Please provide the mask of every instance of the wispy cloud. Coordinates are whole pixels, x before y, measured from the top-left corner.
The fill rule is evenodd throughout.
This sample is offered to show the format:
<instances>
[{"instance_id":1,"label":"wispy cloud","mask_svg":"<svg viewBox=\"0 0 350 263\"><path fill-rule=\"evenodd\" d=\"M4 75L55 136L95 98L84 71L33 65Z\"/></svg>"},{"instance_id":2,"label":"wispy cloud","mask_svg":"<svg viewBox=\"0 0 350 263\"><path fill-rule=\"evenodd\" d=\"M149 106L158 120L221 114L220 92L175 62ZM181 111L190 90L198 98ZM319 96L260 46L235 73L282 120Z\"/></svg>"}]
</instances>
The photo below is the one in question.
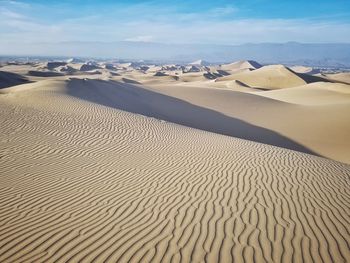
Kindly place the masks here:
<instances>
[{"instance_id":1,"label":"wispy cloud","mask_svg":"<svg viewBox=\"0 0 350 263\"><path fill-rule=\"evenodd\" d=\"M126 38L125 41L143 42L151 42L153 39L153 37L149 35L141 35L143 36L139 36L128 38Z\"/></svg>"},{"instance_id":2,"label":"wispy cloud","mask_svg":"<svg viewBox=\"0 0 350 263\"><path fill-rule=\"evenodd\" d=\"M31 4L20 1L10 0L0 0L0 4L3 5L12 5L10 6L25 8L31 6L29 5Z\"/></svg>"},{"instance_id":3,"label":"wispy cloud","mask_svg":"<svg viewBox=\"0 0 350 263\"><path fill-rule=\"evenodd\" d=\"M220 17L224 15L231 15L239 11L240 10L236 7L230 6L226 6L222 7L218 7L213 9L209 11L209 14L212 14L214 16Z\"/></svg>"},{"instance_id":4,"label":"wispy cloud","mask_svg":"<svg viewBox=\"0 0 350 263\"><path fill-rule=\"evenodd\" d=\"M156 1L133 4L118 4L110 6L101 6L97 11L93 8L83 7L78 11L65 2L54 7L41 4L29 4L24 2L7 0L0 2L0 42L50 42L73 41L116 41L125 40L132 41L176 43L200 43L233 44L249 42L284 42L289 41L312 42L350 42L350 22L327 19L303 18L304 19L258 18L250 17L245 19L240 16L241 11L239 7L232 5L215 6L211 8L199 10L182 10L181 6L160 4Z\"/></svg>"},{"instance_id":5,"label":"wispy cloud","mask_svg":"<svg viewBox=\"0 0 350 263\"><path fill-rule=\"evenodd\" d=\"M0 8L0 15L6 18L11 19L21 19L25 18L22 14L14 12L14 11L9 10L5 8Z\"/></svg>"}]
</instances>

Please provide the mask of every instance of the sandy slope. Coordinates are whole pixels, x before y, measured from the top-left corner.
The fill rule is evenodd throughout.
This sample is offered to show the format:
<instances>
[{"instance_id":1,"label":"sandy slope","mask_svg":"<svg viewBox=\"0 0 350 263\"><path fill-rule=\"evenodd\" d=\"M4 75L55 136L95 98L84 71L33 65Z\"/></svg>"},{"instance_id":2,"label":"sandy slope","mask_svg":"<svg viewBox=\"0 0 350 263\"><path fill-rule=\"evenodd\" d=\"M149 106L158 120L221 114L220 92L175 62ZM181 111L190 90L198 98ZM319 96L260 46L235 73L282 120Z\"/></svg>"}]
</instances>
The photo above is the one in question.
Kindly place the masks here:
<instances>
[{"instance_id":1,"label":"sandy slope","mask_svg":"<svg viewBox=\"0 0 350 263\"><path fill-rule=\"evenodd\" d=\"M328 74L326 74L326 77L330 78L329 79L350 84L350 73L348 72L344 73Z\"/></svg>"},{"instance_id":2,"label":"sandy slope","mask_svg":"<svg viewBox=\"0 0 350 263\"><path fill-rule=\"evenodd\" d=\"M317 82L297 87L263 92L259 93L259 95L281 101L298 104L305 105L325 105L348 104L350 105L350 86L348 85L337 83L333 83Z\"/></svg>"},{"instance_id":3,"label":"sandy slope","mask_svg":"<svg viewBox=\"0 0 350 263\"><path fill-rule=\"evenodd\" d=\"M27 78L19 74L9 72L1 71L0 72L0 89L9 87L22 84L24 83L28 83L29 81Z\"/></svg>"},{"instance_id":4,"label":"sandy slope","mask_svg":"<svg viewBox=\"0 0 350 263\"><path fill-rule=\"evenodd\" d=\"M0 94L0 143L0 205L0 262L7 262L178 262L273 262L349 262L350 224L349 165L305 154L189 128L103 106L92 102L97 98L106 105L110 102L107 97L91 89L85 93L85 100L79 99L79 86L56 80L24 85L26 90Z\"/></svg>"},{"instance_id":5,"label":"sandy slope","mask_svg":"<svg viewBox=\"0 0 350 263\"><path fill-rule=\"evenodd\" d=\"M250 69L257 69L262 67L263 66L258 63L259 62L248 60L244 61L239 61L228 64L225 64L221 65L221 68L225 70L233 70Z\"/></svg>"},{"instance_id":6,"label":"sandy slope","mask_svg":"<svg viewBox=\"0 0 350 263\"><path fill-rule=\"evenodd\" d=\"M315 69L311 67L303 66L293 66L291 67L290 68L290 69L297 73L311 74L312 75L319 74L320 72L320 70L319 69Z\"/></svg>"},{"instance_id":7,"label":"sandy slope","mask_svg":"<svg viewBox=\"0 0 350 263\"><path fill-rule=\"evenodd\" d=\"M217 81L227 81L238 80L250 86L263 88L268 89L277 89L293 87L304 85L311 82L323 80L319 77L316 77L300 73L293 72L293 71L282 65L271 65L269 66L265 66L252 71L234 74L217 79Z\"/></svg>"},{"instance_id":8,"label":"sandy slope","mask_svg":"<svg viewBox=\"0 0 350 263\"><path fill-rule=\"evenodd\" d=\"M192 82L185 85L181 83L175 86L174 83L154 85L150 87L126 85L116 82L87 81L87 89L79 93L78 88L82 83L81 79L70 82L71 91L76 90L75 96L83 96L90 90L102 93L100 97L96 97L92 100L116 108L147 115L192 127L223 134L283 147L290 149L316 154L344 162L350 163L350 142L347 137L350 132L350 99L347 93L339 93L339 86L344 92L350 87L337 84L311 84L310 89L303 90L293 97L288 95L283 99L304 101L300 105L262 96L266 93L242 86L220 89L214 87L222 82ZM311 91L313 86L322 87L326 90ZM110 97L109 103L105 104L99 98ZM304 105L305 101L314 105ZM303 98L309 94L314 97ZM328 101L329 93L332 100ZM197 85L202 87L192 87ZM90 95L88 99L94 96Z\"/></svg>"},{"instance_id":9,"label":"sandy slope","mask_svg":"<svg viewBox=\"0 0 350 263\"><path fill-rule=\"evenodd\" d=\"M46 64L35 64L30 69L28 65L6 66L15 72L22 72L25 68L27 72L36 71L40 73L35 76L23 75L32 81L61 80L73 79L67 83L68 92L73 96L80 97L111 107L141 114L196 128L300 151L326 157L350 164L350 142L347 137L350 132L350 124L349 120L350 108L349 85L328 82L324 79L308 75L296 73L283 66L267 66L245 73L238 73L212 80L207 75L215 75L220 70L207 71L184 73L175 65L157 67L151 66L146 69L133 68L129 65L125 68L117 65L110 70L99 64L99 75L93 71L83 72L78 71L82 64L67 64L78 69L72 74L66 72L64 76L51 77L41 73L48 69ZM226 65L232 69L251 67L255 62L244 61ZM245 76L245 82L234 80L237 76ZM57 67L51 72L63 75L61 71L56 71L61 67ZM296 80L301 85L294 87ZM277 88L271 88L272 83ZM246 83L255 84L250 86Z\"/></svg>"}]
</instances>

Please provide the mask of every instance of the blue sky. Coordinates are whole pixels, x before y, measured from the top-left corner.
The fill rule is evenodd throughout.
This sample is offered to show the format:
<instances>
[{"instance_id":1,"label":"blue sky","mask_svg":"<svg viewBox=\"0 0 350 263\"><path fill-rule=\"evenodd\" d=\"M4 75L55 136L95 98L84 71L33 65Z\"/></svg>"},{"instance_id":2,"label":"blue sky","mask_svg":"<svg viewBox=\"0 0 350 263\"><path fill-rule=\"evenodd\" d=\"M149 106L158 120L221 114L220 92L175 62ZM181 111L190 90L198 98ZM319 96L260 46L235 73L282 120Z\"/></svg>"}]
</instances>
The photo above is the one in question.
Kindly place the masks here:
<instances>
[{"instance_id":1,"label":"blue sky","mask_svg":"<svg viewBox=\"0 0 350 263\"><path fill-rule=\"evenodd\" d=\"M123 40L152 42L173 43L239 44L244 43L281 42L295 41L310 43L350 43L350 0L320 0L316 1L306 0L296 0L290 1L278 0L214 0L164 1L115 1L109 0L101 1L91 0L53 1L36 0L30 1L0 0L0 44L20 43L78 41L119 41Z\"/></svg>"}]
</instances>

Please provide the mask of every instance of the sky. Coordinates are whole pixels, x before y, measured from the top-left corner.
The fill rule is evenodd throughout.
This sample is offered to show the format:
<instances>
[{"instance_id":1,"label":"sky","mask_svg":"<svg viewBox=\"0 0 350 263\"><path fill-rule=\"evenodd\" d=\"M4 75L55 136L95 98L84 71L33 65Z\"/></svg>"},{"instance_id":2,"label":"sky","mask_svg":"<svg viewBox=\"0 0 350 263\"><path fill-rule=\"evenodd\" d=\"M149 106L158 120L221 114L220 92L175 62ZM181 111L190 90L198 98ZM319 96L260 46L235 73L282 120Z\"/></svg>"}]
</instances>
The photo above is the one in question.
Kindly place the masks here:
<instances>
[{"instance_id":1,"label":"sky","mask_svg":"<svg viewBox=\"0 0 350 263\"><path fill-rule=\"evenodd\" d=\"M0 0L0 46L25 43L54 43L74 41L100 42L131 41L154 42L175 44L180 43L223 44L228 45L233 44L275 42L280 43L292 41L307 43L350 43L350 0L295 0L291 1L281 0L211 0L161 1L157 0L147 1L77 0L68 1L42 0Z\"/></svg>"}]
</instances>

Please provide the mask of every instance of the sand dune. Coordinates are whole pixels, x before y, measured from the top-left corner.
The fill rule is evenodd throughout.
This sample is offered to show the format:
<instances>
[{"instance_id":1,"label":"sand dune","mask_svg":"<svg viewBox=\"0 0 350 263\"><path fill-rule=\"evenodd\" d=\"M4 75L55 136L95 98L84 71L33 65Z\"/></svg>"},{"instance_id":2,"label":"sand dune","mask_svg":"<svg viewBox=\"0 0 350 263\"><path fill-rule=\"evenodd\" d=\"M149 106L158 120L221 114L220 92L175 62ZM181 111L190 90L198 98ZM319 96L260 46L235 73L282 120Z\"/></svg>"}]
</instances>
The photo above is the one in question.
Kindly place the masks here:
<instances>
[{"instance_id":1,"label":"sand dune","mask_svg":"<svg viewBox=\"0 0 350 263\"><path fill-rule=\"evenodd\" d=\"M180 82L204 82L209 80L211 80L206 77L205 76L206 72L190 72L179 76L179 77Z\"/></svg>"},{"instance_id":2,"label":"sand dune","mask_svg":"<svg viewBox=\"0 0 350 263\"><path fill-rule=\"evenodd\" d=\"M82 71L91 71L96 70L102 68L94 64L82 64L79 70Z\"/></svg>"},{"instance_id":3,"label":"sand dune","mask_svg":"<svg viewBox=\"0 0 350 263\"><path fill-rule=\"evenodd\" d=\"M157 72L152 76L155 76L160 77L165 76L169 76L169 75L163 72L159 71Z\"/></svg>"},{"instance_id":4,"label":"sand dune","mask_svg":"<svg viewBox=\"0 0 350 263\"><path fill-rule=\"evenodd\" d=\"M252 90L252 88L244 83L238 80L233 80L235 81L231 81L227 83L226 83L224 87L225 87L229 88L235 91L247 92L251 92Z\"/></svg>"},{"instance_id":5,"label":"sand dune","mask_svg":"<svg viewBox=\"0 0 350 263\"><path fill-rule=\"evenodd\" d=\"M193 65L188 65L190 66L186 66L183 70L183 73L192 73L204 71L202 69L202 67Z\"/></svg>"},{"instance_id":6,"label":"sand dune","mask_svg":"<svg viewBox=\"0 0 350 263\"><path fill-rule=\"evenodd\" d=\"M55 77L62 76L65 74L58 72L48 71L30 70L32 71L28 71L28 75L30 76L41 77Z\"/></svg>"},{"instance_id":7,"label":"sand dune","mask_svg":"<svg viewBox=\"0 0 350 263\"><path fill-rule=\"evenodd\" d=\"M76 73L78 70L75 68L68 65L64 65L66 66L62 66L58 68L58 71L63 72L67 72L65 73L71 74Z\"/></svg>"},{"instance_id":8,"label":"sand dune","mask_svg":"<svg viewBox=\"0 0 350 263\"><path fill-rule=\"evenodd\" d=\"M244 70L246 69L250 70L254 70L263 67L258 62L250 60L246 60L248 61L239 61L232 63L228 64L224 64L219 67L223 70L234 71Z\"/></svg>"},{"instance_id":9,"label":"sand dune","mask_svg":"<svg viewBox=\"0 0 350 263\"><path fill-rule=\"evenodd\" d=\"M216 82L215 84L211 84L210 87L218 87L235 91L245 92L250 93L264 90L266 89L254 87L250 87L250 86L238 80L232 80L234 81L222 82Z\"/></svg>"},{"instance_id":10,"label":"sand dune","mask_svg":"<svg viewBox=\"0 0 350 263\"><path fill-rule=\"evenodd\" d=\"M350 86L348 85L337 83L332 83L318 82L316 83L308 84L303 86L263 92L259 93L259 95L266 97L275 99L280 101L284 101L290 103L305 105L323 105L346 104L350 105Z\"/></svg>"},{"instance_id":11,"label":"sand dune","mask_svg":"<svg viewBox=\"0 0 350 263\"><path fill-rule=\"evenodd\" d=\"M294 72L286 67L282 65L272 65L270 66L265 66L261 68L251 71L240 73L235 74L216 79L219 81L225 81L238 80L250 86L255 87L270 89L277 89L294 87L304 85L308 83L319 81L326 81L319 77Z\"/></svg>"},{"instance_id":12,"label":"sand dune","mask_svg":"<svg viewBox=\"0 0 350 263\"><path fill-rule=\"evenodd\" d=\"M55 62L47 62L45 68L47 68L49 70L53 70L59 67L66 66L67 64L67 62L57 62L53 61Z\"/></svg>"},{"instance_id":13,"label":"sand dune","mask_svg":"<svg viewBox=\"0 0 350 263\"><path fill-rule=\"evenodd\" d=\"M109 70L113 70L111 71L117 70L117 69L114 64L110 63L106 63L104 66L104 68L108 69Z\"/></svg>"},{"instance_id":14,"label":"sand dune","mask_svg":"<svg viewBox=\"0 0 350 263\"><path fill-rule=\"evenodd\" d=\"M67 91L70 95L114 108L128 111L200 129L217 133L255 141L322 156L350 164L350 157L349 153L350 143L347 139L350 131L350 125L348 118L350 113L349 98L347 94L339 92L339 88L347 89L334 83L336 90L321 90L317 87L294 92L289 92L295 96L288 95L288 88L284 97L278 98L268 93L264 96L266 92L242 86L222 89L192 87L191 84L198 82L179 83L174 80L167 85L149 81L147 87L132 79L121 77L120 81L105 81L97 79L83 79L75 78L63 82ZM198 81L199 85L209 85L218 83ZM315 96L308 100L301 98L305 96ZM328 99L328 94L332 94L332 99ZM29 84L32 87L40 84ZM153 77L155 78L169 78L167 77ZM310 86L317 86L316 83ZM313 95L319 92L318 96Z\"/></svg>"},{"instance_id":15,"label":"sand dune","mask_svg":"<svg viewBox=\"0 0 350 263\"><path fill-rule=\"evenodd\" d=\"M23 85L24 91L17 87L15 97L10 88L0 96L0 108L2 115L0 126L0 223L0 262L223 262L349 262L350 222L349 208L350 204L349 186L350 166L322 158L267 145L215 134L149 118L108 107L118 96L110 91L120 90L119 100L128 106L131 92L138 92L123 83L117 85L101 81L74 79L70 81L46 81ZM262 100L286 105L268 98L258 97ZM256 95L238 92L249 98L256 98ZM214 90L227 97L229 91ZM99 82L100 90L94 89Z\"/></svg>"},{"instance_id":16,"label":"sand dune","mask_svg":"<svg viewBox=\"0 0 350 263\"><path fill-rule=\"evenodd\" d=\"M319 69L315 69L311 67L301 66L293 66L291 67L290 68L290 69L297 73L302 73L314 75L312 74L319 74L320 72L320 70Z\"/></svg>"},{"instance_id":17,"label":"sand dune","mask_svg":"<svg viewBox=\"0 0 350 263\"><path fill-rule=\"evenodd\" d=\"M327 74L324 76L328 78L328 79L337 81L345 83L350 84L350 73L348 72L344 72L344 73L328 74Z\"/></svg>"},{"instance_id":18,"label":"sand dune","mask_svg":"<svg viewBox=\"0 0 350 263\"><path fill-rule=\"evenodd\" d=\"M299 100L298 104L291 103L281 100L262 97L267 92L242 86L230 88L213 89L221 82L192 82L187 85L180 84L176 85L171 84L152 86L151 91L182 100L199 107L202 118L193 117L193 120L183 121L192 116L192 108L188 109L189 113L181 113L173 109L171 114L178 112L175 122L190 126L236 137L262 142L287 148L316 154L340 161L350 163L350 143L347 138L350 131L350 124L348 116L350 116L350 103L349 96L345 93L340 93L339 90L347 90L349 86L331 85L330 90L322 90L323 86L329 87L327 83L319 85L314 92L306 90L293 93L297 95L288 99L295 101ZM207 115L206 110L213 111L229 118ZM156 107L155 113L164 109L155 102L149 107ZM326 96L330 94L332 96L328 102ZM271 132L263 132L264 128ZM242 122L249 125L242 126ZM316 82L311 88L318 85ZM321 94L315 95L318 90Z\"/></svg>"},{"instance_id":19,"label":"sand dune","mask_svg":"<svg viewBox=\"0 0 350 263\"><path fill-rule=\"evenodd\" d=\"M84 93L88 87L98 94L110 98L108 106L162 119L195 128L291 149L326 157L350 164L349 143L350 124L348 118L350 107L350 101L347 93L348 85L329 83L318 81L323 79L308 75L296 73L282 66L271 66L259 68L247 73L241 73L233 74L227 77L245 76L246 82L239 80L222 80L226 77L218 77L217 69L212 68L208 71L187 73L183 74L181 70L172 70L181 67L177 65L163 66L150 66L146 72L134 68L142 67L142 63L130 64L128 69L119 69L111 71L102 67L98 72L79 72L80 64L66 64L78 71L56 75L58 68L53 71L46 71L56 76L44 78L68 81L67 87L79 95ZM31 81L42 81L43 77L39 71L38 76L24 75ZM269 87L271 83L277 86L284 82L284 89L274 88L261 88L265 82ZM33 71L42 65L38 64L30 67ZM18 73L28 66L19 65ZM303 83L312 82L295 87L296 81ZM235 65L245 65L249 62L240 62ZM259 86L251 85L251 81L259 83ZM69 81L73 73L76 80ZM88 62L89 65L100 65L93 62ZM95 98L94 102L100 103L100 99ZM105 92L100 87L107 87ZM122 102L119 97L126 98ZM11 66L14 71L16 66Z\"/></svg>"},{"instance_id":20,"label":"sand dune","mask_svg":"<svg viewBox=\"0 0 350 263\"><path fill-rule=\"evenodd\" d=\"M217 93L215 91L210 95L204 91L202 91L203 96L199 96L201 90L196 89L175 87L178 92L185 89L187 96L211 100L214 105L220 99L222 107L219 112L215 109L210 109L210 106L204 103L189 103L184 99L178 98L173 94L161 94L160 91L167 92L162 86L158 89L147 89L140 86L136 86L130 81L124 81L124 83L110 81L73 79L67 82L67 91L73 96L111 107L128 111L200 129L257 141L280 146L292 149L312 153L308 149L272 131L253 125L241 120L225 115L225 109L229 100L229 94ZM251 103L254 105L253 99L248 97L241 103ZM276 101L259 97L260 101L264 100L268 101L267 104ZM226 95L226 102L223 97Z\"/></svg>"},{"instance_id":21,"label":"sand dune","mask_svg":"<svg viewBox=\"0 0 350 263\"><path fill-rule=\"evenodd\" d=\"M0 89L13 86L15 85L19 85L24 83L28 83L29 81L27 78L21 75L14 73L2 71L0 71Z\"/></svg>"},{"instance_id":22,"label":"sand dune","mask_svg":"<svg viewBox=\"0 0 350 263\"><path fill-rule=\"evenodd\" d=\"M5 65L1 67L1 71L4 71L13 73L18 74L24 76L28 73L29 70L38 70L38 67L42 65L38 65L35 63L28 64L30 63L27 64L5 64Z\"/></svg>"}]
</instances>

